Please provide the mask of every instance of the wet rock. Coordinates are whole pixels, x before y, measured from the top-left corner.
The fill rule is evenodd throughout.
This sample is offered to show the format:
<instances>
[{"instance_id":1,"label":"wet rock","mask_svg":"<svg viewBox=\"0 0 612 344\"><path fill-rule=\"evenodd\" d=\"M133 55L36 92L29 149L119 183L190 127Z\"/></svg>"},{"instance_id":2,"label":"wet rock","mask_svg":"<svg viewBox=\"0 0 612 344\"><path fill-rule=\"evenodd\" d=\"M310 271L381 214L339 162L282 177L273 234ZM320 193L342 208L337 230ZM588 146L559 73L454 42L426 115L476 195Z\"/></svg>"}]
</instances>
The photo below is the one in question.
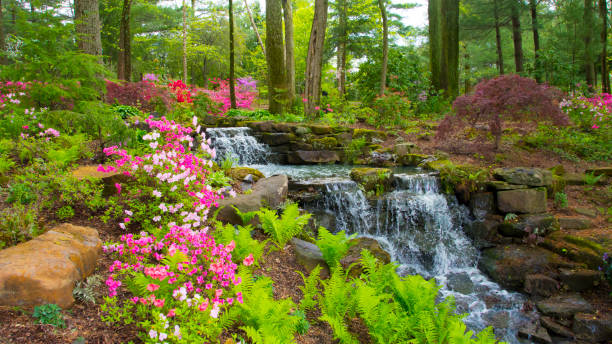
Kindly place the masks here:
<instances>
[{"instance_id":1,"label":"wet rock","mask_svg":"<svg viewBox=\"0 0 612 344\"><path fill-rule=\"evenodd\" d=\"M253 191L249 194L245 194L239 195L233 198L228 198L218 201L218 207L213 207L212 211L221 208L217 216L217 220L226 223L243 225L242 220L237 214L233 206L237 208L242 212L256 211L263 206L271 208L277 208L286 200L288 191L288 178L284 175L279 175L259 180L253 187Z\"/></svg>"},{"instance_id":2,"label":"wet rock","mask_svg":"<svg viewBox=\"0 0 612 344\"><path fill-rule=\"evenodd\" d=\"M526 189L502 191L497 192L498 209L504 213L545 213L547 205L546 190L540 188L538 189Z\"/></svg>"},{"instance_id":3,"label":"wet rock","mask_svg":"<svg viewBox=\"0 0 612 344\"><path fill-rule=\"evenodd\" d=\"M486 215L492 213L494 210L495 205L494 202L494 194L491 192L478 192L471 195L469 202L469 207L473 215L478 219L484 219Z\"/></svg>"},{"instance_id":4,"label":"wet rock","mask_svg":"<svg viewBox=\"0 0 612 344\"><path fill-rule=\"evenodd\" d=\"M575 336L573 332L567 327L557 322L552 318L543 315L540 319L540 323L551 333L562 337L569 338L574 338Z\"/></svg>"},{"instance_id":5,"label":"wet rock","mask_svg":"<svg viewBox=\"0 0 612 344\"><path fill-rule=\"evenodd\" d=\"M555 232L548 235L540 245L552 251L562 255L573 261L581 264L585 264L588 268L596 270L601 264L601 257L606 252L612 252L612 231L597 231L586 230L582 231L573 231L569 233L566 231Z\"/></svg>"},{"instance_id":6,"label":"wet rock","mask_svg":"<svg viewBox=\"0 0 612 344\"><path fill-rule=\"evenodd\" d=\"M525 185L512 184L502 181L490 181L486 183L486 185L489 190L496 191L512 190L521 189L525 189L529 188Z\"/></svg>"},{"instance_id":7,"label":"wet rock","mask_svg":"<svg viewBox=\"0 0 612 344\"><path fill-rule=\"evenodd\" d=\"M318 265L327 270L327 265L325 261L319 248L315 244L296 238L292 238L291 243L294 247L298 263L305 267L308 272L312 271L317 265Z\"/></svg>"},{"instance_id":8,"label":"wet rock","mask_svg":"<svg viewBox=\"0 0 612 344\"><path fill-rule=\"evenodd\" d=\"M320 226L330 230L332 232L334 232L336 228L336 215L328 211L315 211L311 213L313 215L311 219L313 219L315 225L313 229L317 230Z\"/></svg>"},{"instance_id":9,"label":"wet rock","mask_svg":"<svg viewBox=\"0 0 612 344\"><path fill-rule=\"evenodd\" d=\"M612 340L612 317L608 314L591 314L579 313L574 315L574 321L572 329L574 332L577 338L586 340L592 342L607 342Z\"/></svg>"},{"instance_id":10,"label":"wet rock","mask_svg":"<svg viewBox=\"0 0 612 344\"><path fill-rule=\"evenodd\" d=\"M496 246L494 245L499 242L500 237L498 233L498 227L501 222L501 217L497 216L489 216L482 220L477 220L468 225L463 226L464 232L472 239L475 246L480 249Z\"/></svg>"},{"instance_id":11,"label":"wet rock","mask_svg":"<svg viewBox=\"0 0 612 344\"><path fill-rule=\"evenodd\" d=\"M505 329L509 327L510 323L510 317L509 312L505 311L492 311L485 314L483 318L488 326L492 326L495 329Z\"/></svg>"},{"instance_id":12,"label":"wet rock","mask_svg":"<svg viewBox=\"0 0 612 344\"><path fill-rule=\"evenodd\" d=\"M547 344L552 343L552 340L546 329L537 323L528 323L519 328L518 332L518 336L529 340L536 343L540 343Z\"/></svg>"},{"instance_id":13,"label":"wet rock","mask_svg":"<svg viewBox=\"0 0 612 344\"><path fill-rule=\"evenodd\" d=\"M580 230L589 228L593 225L590 220L578 217L563 216L558 218L559 224L561 229Z\"/></svg>"},{"instance_id":14,"label":"wet rock","mask_svg":"<svg viewBox=\"0 0 612 344\"><path fill-rule=\"evenodd\" d=\"M479 263L480 268L486 273L495 281L506 288L517 290L522 289L527 275L534 274L544 274L548 275L553 272L560 259L558 255L544 249L537 247L532 247L520 245L505 245L483 250L481 259Z\"/></svg>"},{"instance_id":15,"label":"wet rock","mask_svg":"<svg viewBox=\"0 0 612 344\"><path fill-rule=\"evenodd\" d=\"M256 169L248 167L234 167L229 170L228 176L234 180L247 182L246 178L250 175L250 181L256 182L264 177L263 173Z\"/></svg>"},{"instance_id":16,"label":"wet rock","mask_svg":"<svg viewBox=\"0 0 612 344\"><path fill-rule=\"evenodd\" d=\"M392 174L390 169L386 168L379 168L362 167L358 168L353 168L350 173L350 176L352 180L363 186L366 191L378 191L379 188L382 188L382 190L386 190L390 187L392 178Z\"/></svg>"},{"instance_id":17,"label":"wet rock","mask_svg":"<svg viewBox=\"0 0 612 344\"><path fill-rule=\"evenodd\" d=\"M539 274L526 275L524 290L528 293L533 296L540 297L549 297L556 293L559 289L559 283L555 280L545 275Z\"/></svg>"},{"instance_id":18,"label":"wet rock","mask_svg":"<svg viewBox=\"0 0 612 344\"><path fill-rule=\"evenodd\" d=\"M512 237L521 238L526 236L530 233L537 232L539 236L544 236L549 232L554 231L559 229L559 225L553 214L544 213L542 214L535 214L519 215L517 221L512 223L502 222L498 229L501 234L508 237Z\"/></svg>"},{"instance_id":19,"label":"wet rock","mask_svg":"<svg viewBox=\"0 0 612 344\"><path fill-rule=\"evenodd\" d=\"M395 156L388 152L374 151L370 153L370 164L375 166L388 167L396 165L394 164Z\"/></svg>"},{"instance_id":20,"label":"wet rock","mask_svg":"<svg viewBox=\"0 0 612 344\"><path fill-rule=\"evenodd\" d=\"M543 314L557 318L569 318L578 313L589 313L593 311L592 306L579 294L561 294L535 303L537 307Z\"/></svg>"},{"instance_id":21,"label":"wet rock","mask_svg":"<svg viewBox=\"0 0 612 344\"><path fill-rule=\"evenodd\" d=\"M333 151L297 151L293 152L289 152L288 157L289 163L294 164L306 164L329 163L334 163L340 161L340 158L337 152Z\"/></svg>"},{"instance_id":22,"label":"wet rock","mask_svg":"<svg viewBox=\"0 0 612 344\"><path fill-rule=\"evenodd\" d=\"M362 237L353 239L350 241L352 245L349 249L345 257L341 259L340 263L346 271L350 266L349 276L353 277L357 277L361 275L363 271L363 268L360 263L362 250L366 249L383 264L386 264L390 262L390 255L381 246L377 240L371 238Z\"/></svg>"},{"instance_id":23,"label":"wet rock","mask_svg":"<svg viewBox=\"0 0 612 344\"><path fill-rule=\"evenodd\" d=\"M560 278L563 284L569 288L572 291L578 292L591 289L599 285L601 280L601 275L598 271L583 269L560 269Z\"/></svg>"},{"instance_id":24,"label":"wet rock","mask_svg":"<svg viewBox=\"0 0 612 344\"><path fill-rule=\"evenodd\" d=\"M447 276L447 286L452 290L466 295L471 294L474 290L474 284L471 279L467 273L463 272L464 273L453 273Z\"/></svg>"},{"instance_id":25,"label":"wet rock","mask_svg":"<svg viewBox=\"0 0 612 344\"><path fill-rule=\"evenodd\" d=\"M79 167L71 172L72 176L79 180L83 180L89 178L100 179L104 186L103 192L103 196L107 197L116 194L117 190L115 184L121 184L129 182L132 178L128 176L119 172L102 172L98 171L98 165L85 165Z\"/></svg>"},{"instance_id":26,"label":"wet rock","mask_svg":"<svg viewBox=\"0 0 612 344\"><path fill-rule=\"evenodd\" d=\"M532 186L548 186L552 184L552 173L548 170L536 168L517 167L515 168L499 168L494 170L493 174L496 179L505 181L511 184L516 184Z\"/></svg>"},{"instance_id":27,"label":"wet rock","mask_svg":"<svg viewBox=\"0 0 612 344\"><path fill-rule=\"evenodd\" d=\"M296 141L296 136L291 133L270 133L266 132L266 133L261 134L261 140L262 142L271 146L278 146L288 144L292 141Z\"/></svg>"},{"instance_id":28,"label":"wet rock","mask_svg":"<svg viewBox=\"0 0 612 344\"><path fill-rule=\"evenodd\" d=\"M27 242L0 251L0 306L24 306L29 307L49 303L53 303L63 308L70 306L74 301L72 293L75 283L90 275L95 269L97 259L101 251L102 243L96 230L92 228L64 224L54 228L39 236Z\"/></svg>"}]
</instances>

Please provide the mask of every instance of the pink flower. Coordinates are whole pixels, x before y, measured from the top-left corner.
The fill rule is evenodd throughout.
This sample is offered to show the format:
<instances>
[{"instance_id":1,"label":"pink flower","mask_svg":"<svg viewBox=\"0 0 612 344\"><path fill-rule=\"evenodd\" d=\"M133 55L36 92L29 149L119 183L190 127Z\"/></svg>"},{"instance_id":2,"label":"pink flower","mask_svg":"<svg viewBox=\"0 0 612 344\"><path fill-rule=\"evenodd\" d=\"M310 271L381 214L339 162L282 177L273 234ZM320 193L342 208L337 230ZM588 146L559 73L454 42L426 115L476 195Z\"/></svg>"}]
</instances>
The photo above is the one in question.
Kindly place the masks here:
<instances>
[{"instance_id":1,"label":"pink flower","mask_svg":"<svg viewBox=\"0 0 612 344\"><path fill-rule=\"evenodd\" d=\"M595 129L599 129L600 127L595 124L592 124L594 125L590 128Z\"/></svg>"},{"instance_id":2,"label":"pink flower","mask_svg":"<svg viewBox=\"0 0 612 344\"><path fill-rule=\"evenodd\" d=\"M157 290L161 287L159 285L153 284L148 284L147 286L147 290L152 292Z\"/></svg>"},{"instance_id":3,"label":"pink flower","mask_svg":"<svg viewBox=\"0 0 612 344\"><path fill-rule=\"evenodd\" d=\"M243 264L246 266L249 266L253 264L254 263L254 259L252 254L250 254L243 260Z\"/></svg>"},{"instance_id":4,"label":"pink flower","mask_svg":"<svg viewBox=\"0 0 612 344\"><path fill-rule=\"evenodd\" d=\"M159 307L157 308L161 308L163 307L165 303L165 299L157 299L153 301L154 306Z\"/></svg>"},{"instance_id":5,"label":"pink flower","mask_svg":"<svg viewBox=\"0 0 612 344\"><path fill-rule=\"evenodd\" d=\"M176 315L175 310L173 307L172 310L171 308L167 314L167 317L174 317Z\"/></svg>"},{"instance_id":6,"label":"pink flower","mask_svg":"<svg viewBox=\"0 0 612 344\"><path fill-rule=\"evenodd\" d=\"M307 98L303 98L302 101L304 103L306 103L308 101Z\"/></svg>"},{"instance_id":7,"label":"pink flower","mask_svg":"<svg viewBox=\"0 0 612 344\"><path fill-rule=\"evenodd\" d=\"M117 190L117 194L120 195L121 193L121 184L119 183L115 183L115 186Z\"/></svg>"},{"instance_id":8,"label":"pink flower","mask_svg":"<svg viewBox=\"0 0 612 344\"><path fill-rule=\"evenodd\" d=\"M130 218L125 217L127 218L124 219L125 224L126 223L130 222Z\"/></svg>"},{"instance_id":9,"label":"pink flower","mask_svg":"<svg viewBox=\"0 0 612 344\"><path fill-rule=\"evenodd\" d=\"M320 107L319 106L315 106L315 110L319 111L320 109Z\"/></svg>"}]
</instances>

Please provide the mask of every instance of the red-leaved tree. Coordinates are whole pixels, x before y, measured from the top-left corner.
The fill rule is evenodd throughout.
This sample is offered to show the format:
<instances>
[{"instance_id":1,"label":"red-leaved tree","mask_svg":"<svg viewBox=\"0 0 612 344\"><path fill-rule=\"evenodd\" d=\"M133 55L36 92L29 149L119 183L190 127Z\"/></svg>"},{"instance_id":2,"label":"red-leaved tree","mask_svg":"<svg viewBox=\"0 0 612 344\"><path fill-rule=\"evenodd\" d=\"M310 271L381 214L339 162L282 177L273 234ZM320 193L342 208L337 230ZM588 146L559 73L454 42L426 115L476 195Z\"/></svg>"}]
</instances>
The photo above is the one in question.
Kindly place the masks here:
<instances>
[{"instance_id":1,"label":"red-leaved tree","mask_svg":"<svg viewBox=\"0 0 612 344\"><path fill-rule=\"evenodd\" d=\"M452 105L457 115L447 115L438 128L437 138L442 139L466 125L474 126L478 124L487 123L490 132L495 138L495 149L499 148L504 121L538 122L546 120L550 120L553 124L563 126L569 124L569 117L561 111L558 102L561 92L557 89L544 84L538 84L535 80L517 75L503 75L489 80L484 80L477 84L472 94L458 97Z\"/></svg>"}]
</instances>

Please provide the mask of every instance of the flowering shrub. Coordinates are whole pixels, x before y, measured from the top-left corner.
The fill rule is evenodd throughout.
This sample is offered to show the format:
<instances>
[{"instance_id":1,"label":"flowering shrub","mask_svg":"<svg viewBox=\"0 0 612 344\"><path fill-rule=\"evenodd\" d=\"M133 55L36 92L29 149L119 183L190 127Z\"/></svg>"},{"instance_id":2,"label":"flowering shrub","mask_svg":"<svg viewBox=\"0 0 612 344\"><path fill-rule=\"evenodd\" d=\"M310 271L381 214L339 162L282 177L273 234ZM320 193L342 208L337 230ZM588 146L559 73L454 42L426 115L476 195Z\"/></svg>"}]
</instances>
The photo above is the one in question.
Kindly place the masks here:
<instances>
[{"instance_id":1,"label":"flowering shrub","mask_svg":"<svg viewBox=\"0 0 612 344\"><path fill-rule=\"evenodd\" d=\"M106 102L110 104L117 104L133 106L144 112L150 112L155 111L164 112L169 110L172 104L172 99L169 91L165 88L159 87L153 82L145 80L138 82L125 82L120 84L107 80L106 85L107 94L106 95Z\"/></svg>"},{"instance_id":2,"label":"flowering shrub","mask_svg":"<svg viewBox=\"0 0 612 344\"><path fill-rule=\"evenodd\" d=\"M182 103L192 103L191 94L191 90L180 80L179 80L172 82L168 83L168 85L176 97L177 102Z\"/></svg>"},{"instance_id":3,"label":"flowering shrub","mask_svg":"<svg viewBox=\"0 0 612 344\"><path fill-rule=\"evenodd\" d=\"M591 98L580 96L569 99L564 99L560 104L560 109L571 118L574 123L583 129L593 129L593 130L612 127L612 95L605 93L603 93Z\"/></svg>"},{"instance_id":4,"label":"flowering shrub","mask_svg":"<svg viewBox=\"0 0 612 344\"><path fill-rule=\"evenodd\" d=\"M236 95L236 104L238 108L242 108L251 109L251 106L257 94L256 83L257 82L250 77L245 78L240 78L236 79L235 91ZM208 81L213 85L212 89L202 89L197 91L206 92L214 102L222 103L221 113L224 114L231 108L229 84L229 80L219 79L215 79Z\"/></svg>"},{"instance_id":5,"label":"flowering shrub","mask_svg":"<svg viewBox=\"0 0 612 344\"><path fill-rule=\"evenodd\" d=\"M201 146L206 158L200 158L190 152L194 142L192 128L184 127L164 118L158 122L149 117L146 121L153 131L142 138L148 142L149 153L134 157L118 147L106 148L105 154L119 158L112 165L98 167L101 172L119 171L137 180L138 190L131 189L129 184L115 186L129 208L124 210L124 218L120 225L123 229L130 229L136 222L143 230L138 234L127 233L121 237L121 242L104 245L105 252L114 252L119 257L110 267L111 274L106 281L110 293L105 306L109 316L118 310L116 296L123 286L128 288L131 298L122 305L124 313L135 307L138 315L145 319L141 324L148 332L143 341L154 343L165 341L188 343L216 339L222 330L220 315L229 310L232 306L243 302L243 294L235 288L243 281L235 274L239 264L253 265L253 256L249 255L241 262L232 262L232 252L236 245L233 240L225 245L216 243L207 224L210 209L222 195L208 183L215 151L209 147L207 141L202 141ZM129 200L136 197L145 198L145 204ZM193 123L197 133L202 135L194 117Z\"/></svg>"}]
</instances>

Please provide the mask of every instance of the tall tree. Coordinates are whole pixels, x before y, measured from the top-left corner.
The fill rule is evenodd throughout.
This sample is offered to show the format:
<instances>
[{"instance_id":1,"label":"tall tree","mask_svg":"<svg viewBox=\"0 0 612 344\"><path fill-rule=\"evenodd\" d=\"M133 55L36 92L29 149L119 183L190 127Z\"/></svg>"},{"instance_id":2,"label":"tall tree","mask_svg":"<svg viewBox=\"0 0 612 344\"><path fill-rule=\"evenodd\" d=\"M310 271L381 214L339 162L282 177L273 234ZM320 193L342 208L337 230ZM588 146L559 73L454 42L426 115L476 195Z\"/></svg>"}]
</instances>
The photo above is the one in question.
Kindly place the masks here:
<instances>
[{"instance_id":1,"label":"tall tree","mask_svg":"<svg viewBox=\"0 0 612 344\"><path fill-rule=\"evenodd\" d=\"M311 115L315 113L316 109L320 102L321 92L321 84L323 57L325 34L327 23L328 0L315 0L315 8L308 49L306 65L305 94L307 101L305 105L305 113Z\"/></svg>"},{"instance_id":2,"label":"tall tree","mask_svg":"<svg viewBox=\"0 0 612 344\"><path fill-rule=\"evenodd\" d=\"M281 0L266 0L266 55L268 74L268 89L269 111L274 114L282 114L286 104L287 90L285 61L284 56L282 17L282 5Z\"/></svg>"},{"instance_id":3,"label":"tall tree","mask_svg":"<svg viewBox=\"0 0 612 344\"><path fill-rule=\"evenodd\" d=\"M266 53L265 48L258 29L253 17L252 13L248 5L248 4L247 0L244 0L245 9L246 9L251 25L256 36L258 42L265 56Z\"/></svg>"},{"instance_id":4,"label":"tall tree","mask_svg":"<svg viewBox=\"0 0 612 344\"><path fill-rule=\"evenodd\" d=\"M182 56L183 76L183 80L186 84L188 83L187 64L187 14L185 0L183 0L182 3Z\"/></svg>"},{"instance_id":5,"label":"tall tree","mask_svg":"<svg viewBox=\"0 0 612 344\"><path fill-rule=\"evenodd\" d=\"M379 95L382 96L384 95L386 87L387 70L388 60L388 26L387 17L386 0L378 0L378 4L381 15L383 32L382 60L381 69L381 74Z\"/></svg>"},{"instance_id":6,"label":"tall tree","mask_svg":"<svg viewBox=\"0 0 612 344\"><path fill-rule=\"evenodd\" d=\"M611 92L608 61L607 47L608 25L608 7L607 0L599 0L599 11L600 17L602 21L602 27L600 37L602 47L601 58L602 89L602 92L607 93Z\"/></svg>"},{"instance_id":7,"label":"tall tree","mask_svg":"<svg viewBox=\"0 0 612 344\"><path fill-rule=\"evenodd\" d=\"M541 82L542 80L540 61L540 44L538 23L537 8L537 0L529 0L529 4L531 15L531 20L533 36L534 46L534 72L536 81Z\"/></svg>"},{"instance_id":8,"label":"tall tree","mask_svg":"<svg viewBox=\"0 0 612 344\"><path fill-rule=\"evenodd\" d=\"M121 13L119 36L119 44L117 68L117 78L123 80L129 81L131 78L132 69L131 62L131 43L130 20L130 16L132 0L123 0L122 12Z\"/></svg>"},{"instance_id":9,"label":"tall tree","mask_svg":"<svg viewBox=\"0 0 612 344\"><path fill-rule=\"evenodd\" d=\"M586 83L587 83L589 90L593 91L595 83L595 68L593 54L593 37L594 15L593 0L584 0L584 14L583 12L584 28L583 36L584 42L584 63Z\"/></svg>"},{"instance_id":10,"label":"tall tree","mask_svg":"<svg viewBox=\"0 0 612 344\"><path fill-rule=\"evenodd\" d=\"M337 63L336 74L338 94L341 99L345 97L346 89L346 73L347 51L348 36L347 23L347 0L337 0L336 2L338 15L337 52Z\"/></svg>"},{"instance_id":11,"label":"tall tree","mask_svg":"<svg viewBox=\"0 0 612 344\"><path fill-rule=\"evenodd\" d=\"M236 104L235 83L235 65L234 36L234 25L233 4L233 0L229 0L229 63L229 78L230 100L230 105L233 110L237 108Z\"/></svg>"},{"instance_id":12,"label":"tall tree","mask_svg":"<svg viewBox=\"0 0 612 344\"><path fill-rule=\"evenodd\" d=\"M75 0L75 27L77 38L77 44L79 49L85 53L93 55L102 55L101 28L98 0Z\"/></svg>"},{"instance_id":13,"label":"tall tree","mask_svg":"<svg viewBox=\"0 0 612 344\"><path fill-rule=\"evenodd\" d=\"M428 27L429 41L429 52L431 79L431 83L436 92L441 89L440 71L442 62L441 57L441 41L440 36L442 15L441 10L442 0L428 0L428 19L429 23Z\"/></svg>"},{"instance_id":14,"label":"tall tree","mask_svg":"<svg viewBox=\"0 0 612 344\"><path fill-rule=\"evenodd\" d=\"M285 39L285 55L287 75L287 97L290 104L294 102L296 93L295 70L294 36L293 15L291 0L282 0L282 4L284 17Z\"/></svg>"},{"instance_id":15,"label":"tall tree","mask_svg":"<svg viewBox=\"0 0 612 344\"><path fill-rule=\"evenodd\" d=\"M498 2L500 0L493 0L494 10L495 29L496 39L497 61L498 70L500 75L504 75L504 65L502 45L501 38L501 29L500 16Z\"/></svg>"},{"instance_id":16,"label":"tall tree","mask_svg":"<svg viewBox=\"0 0 612 344\"><path fill-rule=\"evenodd\" d=\"M522 36L520 18L520 11L522 3L522 0L512 0L511 7L512 36L513 37L514 49L515 71L518 73L522 73L524 69L523 64L523 59Z\"/></svg>"},{"instance_id":17,"label":"tall tree","mask_svg":"<svg viewBox=\"0 0 612 344\"><path fill-rule=\"evenodd\" d=\"M3 11L2 0L0 0L0 65L6 63L6 59L4 55L6 52L6 43L4 27L4 18Z\"/></svg>"},{"instance_id":18,"label":"tall tree","mask_svg":"<svg viewBox=\"0 0 612 344\"><path fill-rule=\"evenodd\" d=\"M458 93L459 83L458 60L459 62L459 0L430 0L429 5L429 18L430 64L432 76L432 84L435 90L443 90L448 97L452 98L456 97Z\"/></svg>"}]
</instances>

